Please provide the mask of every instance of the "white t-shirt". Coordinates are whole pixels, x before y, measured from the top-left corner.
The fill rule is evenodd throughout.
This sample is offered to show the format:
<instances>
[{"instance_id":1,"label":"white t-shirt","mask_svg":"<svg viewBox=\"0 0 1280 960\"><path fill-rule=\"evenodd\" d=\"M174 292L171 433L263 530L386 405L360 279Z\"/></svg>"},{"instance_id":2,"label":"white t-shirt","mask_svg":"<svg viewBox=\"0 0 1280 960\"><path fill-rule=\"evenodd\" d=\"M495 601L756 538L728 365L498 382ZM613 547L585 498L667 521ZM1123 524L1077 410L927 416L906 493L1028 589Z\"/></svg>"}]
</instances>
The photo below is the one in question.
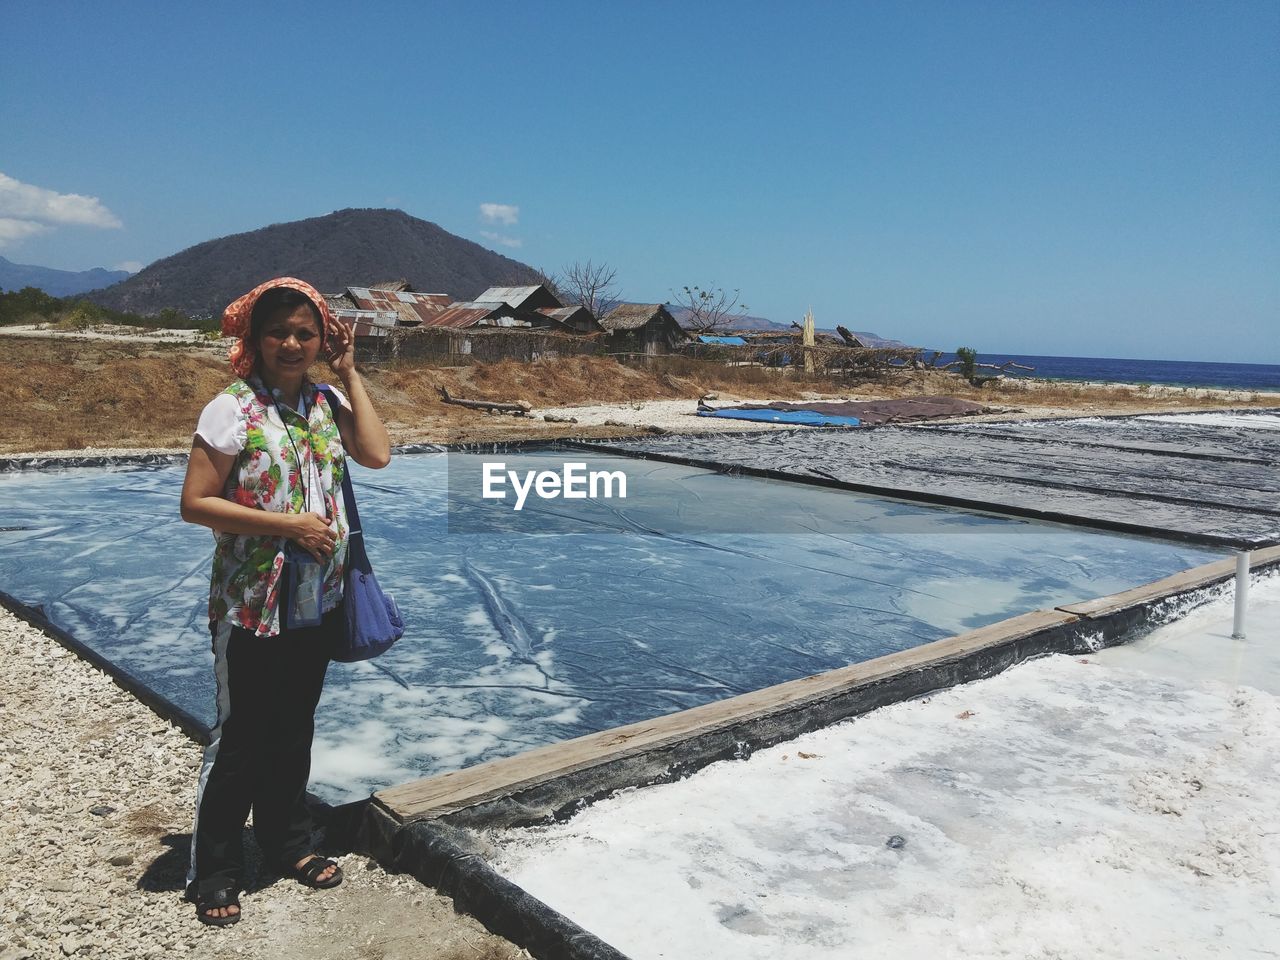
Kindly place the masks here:
<instances>
[{"instance_id":1,"label":"white t-shirt","mask_svg":"<svg viewBox=\"0 0 1280 960\"><path fill-rule=\"evenodd\" d=\"M244 447L247 439L246 422L239 400L232 394L220 393L204 407L199 418L195 434L220 453L236 456ZM308 477L304 488L306 492L322 490L322 483L316 463L312 458ZM344 409L351 413L350 402L341 391L334 387L328 387ZM315 509L317 501L311 503L312 512L320 512ZM298 413L302 412L300 395ZM316 402L327 402L318 397ZM314 500L308 496L308 501Z\"/></svg>"},{"instance_id":2,"label":"white t-shirt","mask_svg":"<svg viewBox=\"0 0 1280 960\"><path fill-rule=\"evenodd\" d=\"M243 449L246 441L246 426L238 399L231 394L221 393L205 406L199 418L195 433L214 449L228 455L236 455ZM344 409L351 413L351 403L339 389L329 387Z\"/></svg>"}]
</instances>

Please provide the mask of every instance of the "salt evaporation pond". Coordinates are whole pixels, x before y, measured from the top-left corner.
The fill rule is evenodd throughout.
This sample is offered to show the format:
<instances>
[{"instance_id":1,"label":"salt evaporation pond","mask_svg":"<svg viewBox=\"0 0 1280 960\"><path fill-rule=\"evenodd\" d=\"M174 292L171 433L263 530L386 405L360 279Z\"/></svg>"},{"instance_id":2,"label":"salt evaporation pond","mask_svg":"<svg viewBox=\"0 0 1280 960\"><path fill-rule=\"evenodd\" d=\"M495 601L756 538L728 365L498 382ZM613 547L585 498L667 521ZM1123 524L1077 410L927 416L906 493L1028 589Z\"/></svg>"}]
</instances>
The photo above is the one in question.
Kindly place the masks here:
<instances>
[{"instance_id":1,"label":"salt evaporation pond","mask_svg":"<svg viewBox=\"0 0 1280 960\"><path fill-rule=\"evenodd\" d=\"M375 663L333 666L318 713L312 788L332 802L354 799L391 784L458 768L898 651L1031 610L1116 592L1219 557L1199 548L888 500L805 485L722 475L689 466L551 452L492 455L401 454L383 472L356 470L355 478L379 580L396 595L409 624L406 639ZM51 620L196 716L211 722L214 693L205 609L212 536L178 519L181 466L19 471L0 476L0 588L27 604L42 605ZM519 515L505 502L479 499L480 464L499 459L515 470L558 468L568 459L628 474L628 499L529 502Z\"/></svg>"}]
</instances>

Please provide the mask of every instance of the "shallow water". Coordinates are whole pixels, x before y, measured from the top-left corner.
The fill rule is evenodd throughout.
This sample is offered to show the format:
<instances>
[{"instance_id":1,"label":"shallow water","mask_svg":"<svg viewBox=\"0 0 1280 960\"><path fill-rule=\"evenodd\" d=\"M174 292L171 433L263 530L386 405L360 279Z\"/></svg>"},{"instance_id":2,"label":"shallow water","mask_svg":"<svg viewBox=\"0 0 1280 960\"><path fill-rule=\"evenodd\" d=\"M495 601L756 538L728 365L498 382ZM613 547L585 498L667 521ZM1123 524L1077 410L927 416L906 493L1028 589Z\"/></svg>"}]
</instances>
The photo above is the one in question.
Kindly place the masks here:
<instances>
[{"instance_id":1,"label":"shallow water","mask_svg":"<svg viewBox=\"0 0 1280 960\"><path fill-rule=\"evenodd\" d=\"M803 485L721 475L683 466L550 452L501 456L511 470L557 467L567 459L628 473L628 499L530 501L518 515L507 502L479 498L479 456L401 455L384 472L356 471L356 483L378 580L396 596L408 622L407 636L374 663L332 666L318 718L312 787L329 801L351 799L390 784L449 770L905 649L1030 610L1115 592L1217 557L1196 548L892 501ZM212 721L213 685L205 610L212 537L177 517L182 467L69 469L0 475L0 588L27 603L43 605L52 620L197 716Z\"/></svg>"}]
</instances>

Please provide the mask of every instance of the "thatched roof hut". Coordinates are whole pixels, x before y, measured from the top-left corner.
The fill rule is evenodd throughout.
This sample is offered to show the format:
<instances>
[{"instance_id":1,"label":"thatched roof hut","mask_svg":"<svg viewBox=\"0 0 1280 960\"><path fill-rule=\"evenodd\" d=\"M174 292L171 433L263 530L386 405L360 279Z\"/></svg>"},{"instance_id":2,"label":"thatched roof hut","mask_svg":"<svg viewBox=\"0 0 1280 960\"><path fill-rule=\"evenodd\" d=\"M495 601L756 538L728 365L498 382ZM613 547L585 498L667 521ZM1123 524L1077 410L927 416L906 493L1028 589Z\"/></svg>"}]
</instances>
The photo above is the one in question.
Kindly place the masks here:
<instances>
[{"instance_id":1,"label":"thatched roof hut","mask_svg":"<svg viewBox=\"0 0 1280 960\"><path fill-rule=\"evenodd\" d=\"M669 353L687 340L688 336L663 304L622 304L600 319L600 324L608 334L611 350L617 352L631 352L651 354Z\"/></svg>"}]
</instances>

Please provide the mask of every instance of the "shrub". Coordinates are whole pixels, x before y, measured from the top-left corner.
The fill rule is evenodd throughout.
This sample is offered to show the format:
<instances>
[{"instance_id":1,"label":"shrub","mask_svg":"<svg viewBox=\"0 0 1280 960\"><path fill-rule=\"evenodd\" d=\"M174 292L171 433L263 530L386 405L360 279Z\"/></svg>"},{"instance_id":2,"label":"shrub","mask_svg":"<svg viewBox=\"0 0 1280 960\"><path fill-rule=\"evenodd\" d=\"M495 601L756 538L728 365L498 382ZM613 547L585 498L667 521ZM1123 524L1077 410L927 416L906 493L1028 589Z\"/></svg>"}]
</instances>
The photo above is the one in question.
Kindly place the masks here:
<instances>
[{"instance_id":1,"label":"shrub","mask_svg":"<svg viewBox=\"0 0 1280 960\"><path fill-rule=\"evenodd\" d=\"M70 310L64 313L55 325L59 330L83 330L104 322L105 318L102 308L85 300L80 300Z\"/></svg>"}]
</instances>

